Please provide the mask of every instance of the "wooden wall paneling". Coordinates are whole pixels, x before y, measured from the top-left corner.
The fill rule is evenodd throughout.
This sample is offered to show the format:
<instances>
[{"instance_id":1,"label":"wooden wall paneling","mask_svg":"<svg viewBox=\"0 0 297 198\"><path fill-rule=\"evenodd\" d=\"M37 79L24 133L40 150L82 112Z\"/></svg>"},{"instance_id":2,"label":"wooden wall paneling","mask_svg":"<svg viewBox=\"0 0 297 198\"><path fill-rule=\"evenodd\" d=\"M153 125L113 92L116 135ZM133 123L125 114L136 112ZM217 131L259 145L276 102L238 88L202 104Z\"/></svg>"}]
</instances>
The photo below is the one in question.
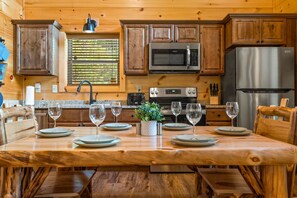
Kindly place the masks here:
<instances>
[{"instance_id":1,"label":"wooden wall paneling","mask_svg":"<svg viewBox=\"0 0 297 198\"><path fill-rule=\"evenodd\" d=\"M87 4L84 2L77 0L62 0L64 1L56 0L52 0L48 1L42 0L26 0L26 4L31 7L76 7L74 8L81 7L93 7L97 8L102 7L182 7L189 8L194 6L201 7L213 7L244 8L246 7L251 8L257 7L262 8L272 8L272 0L262 0L260 1L256 0L242 1L236 0L238 1L218 0L212 0L211 3L207 0L182 0L184 1L176 0L139 0L137 1L133 0L129 0L125 1L119 0L101 1L95 0L88 0Z\"/></svg>"},{"instance_id":2,"label":"wooden wall paneling","mask_svg":"<svg viewBox=\"0 0 297 198\"><path fill-rule=\"evenodd\" d=\"M77 0L46 0L26 0L24 5L25 9L23 14L28 19L56 19L63 26L62 31L67 32L81 32L88 13L91 13L92 18L99 20L99 27L96 28L96 32L120 32L121 30L119 19L126 19L161 20L197 20L201 19L210 20L221 20L229 13L271 13L273 9L273 0L257 1L259 0L239 1L213 0L211 3L207 0L187 0L183 1L173 0L166 0L162 1L156 0L141 0L137 1L131 0L124 1L118 0L103 1L93 0L88 0L88 4ZM126 79L125 87L120 89L125 92L116 91L109 93L99 87L99 93L94 92L98 99L117 99L126 100L127 93L132 92L136 92L136 85L142 85L142 89L146 94L148 98L148 88L155 86L198 86L198 99L202 101L208 102L209 98L208 91L209 83L220 83L219 77L215 76L210 77L206 76L200 77L194 74L167 74L161 75L149 74L149 76L121 76ZM36 93L36 99L51 99L88 100L90 93L51 93L51 88L52 84L59 84L58 78L54 77L38 77L28 76L25 81L25 85L33 85L37 82L41 82L42 86L42 93ZM123 69L123 49L121 48L120 68ZM22 0L12 0L21 4ZM21 86L22 78L18 82Z\"/></svg>"},{"instance_id":3,"label":"wooden wall paneling","mask_svg":"<svg viewBox=\"0 0 297 198\"><path fill-rule=\"evenodd\" d=\"M4 14L12 19L17 19L21 18L23 10L22 5L18 0L0 0L0 12L6 13Z\"/></svg>"},{"instance_id":4,"label":"wooden wall paneling","mask_svg":"<svg viewBox=\"0 0 297 198\"><path fill-rule=\"evenodd\" d=\"M18 99L16 100L22 99L23 95L23 78L19 76L14 76L13 73L13 26L11 22L12 17L18 18L19 16L19 11L22 7L21 6L17 1L13 0L0 0L0 37L2 37L5 41L5 45L8 49L10 53L10 55L7 61L4 61L7 63L6 72L4 80L5 85L0 88L0 90L2 93L5 100L12 99ZM11 79L9 78L12 77Z\"/></svg>"},{"instance_id":5,"label":"wooden wall paneling","mask_svg":"<svg viewBox=\"0 0 297 198\"><path fill-rule=\"evenodd\" d=\"M202 8L193 6L185 9L184 7L176 8L172 7L164 8L155 8L151 7L145 8L140 7L130 8L121 7L117 8L96 8L92 7L86 8L80 8L62 7L57 8L49 7L33 8L28 5L26 5L25 15L27 19L56 19L63 27L65 23L66 24L84 24L88 13L91 13L93 19L99 19L100 23L99 27L95 28L97 32L99 30L101 25L112 24L114 25L119 24L119 20L122 19L128 20L129 19L158 20L197 20L201 19L210 20L221 20L229 13L272 13L272 8Z\"/></svg>"},{"instance_id":6,"label":"wooden wall paneling","mask_svg":"<svg viewBox=\"0 0 297 198\"><path fill-rule=\"evenodd\" d=\"M276 13L297 13L297 1L295 0L272 0L274 1L273 8L273 12Z\"/></svg>"}]
</instances>

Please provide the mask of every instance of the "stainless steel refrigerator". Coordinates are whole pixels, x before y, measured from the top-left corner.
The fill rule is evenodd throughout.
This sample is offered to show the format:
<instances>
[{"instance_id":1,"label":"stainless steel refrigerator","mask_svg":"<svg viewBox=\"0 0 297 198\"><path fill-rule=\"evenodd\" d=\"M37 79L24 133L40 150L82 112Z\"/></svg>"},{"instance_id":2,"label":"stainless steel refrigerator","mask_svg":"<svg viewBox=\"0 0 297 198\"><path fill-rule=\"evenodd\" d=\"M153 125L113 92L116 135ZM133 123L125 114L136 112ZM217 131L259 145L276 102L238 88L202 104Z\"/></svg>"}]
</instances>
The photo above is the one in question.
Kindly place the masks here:
<instances>
[{"instance_id":1,"label":"stainless steel refrigerator","mask_svg":"<svg viewBox=\"0 0 297 198\"><path fill-rule=\"evenodd\" d=\"M286 47L238 47L226 53L225 60L225 73L221 80L221 89L222 103L224 104L228 101L238 101L240 110L237 119L237 125L251 129L253 129L253 125L256 113L256 107L259 105L279 105L281 97L289 98L289 106L294 108L295 104L294 94L295 90L294 81L295 76L294 57L294 48Z\"/></svg>"}]
</instances>

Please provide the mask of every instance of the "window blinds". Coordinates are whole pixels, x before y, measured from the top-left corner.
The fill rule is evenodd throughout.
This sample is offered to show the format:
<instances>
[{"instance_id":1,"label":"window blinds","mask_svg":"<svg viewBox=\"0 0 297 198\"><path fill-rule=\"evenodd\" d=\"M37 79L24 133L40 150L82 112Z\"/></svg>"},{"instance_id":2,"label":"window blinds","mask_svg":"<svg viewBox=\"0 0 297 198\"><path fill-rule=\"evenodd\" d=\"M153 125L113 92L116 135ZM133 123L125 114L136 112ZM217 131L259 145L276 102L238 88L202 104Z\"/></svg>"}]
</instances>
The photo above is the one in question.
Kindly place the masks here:
<instances>
[{"instance_id":1,"label":"window blinds","mask_svg":"<svg viewBox=\"0 0 297 198\"><path fill-rule=\"evenodd\" d=\"M119 39L97 38L68 38L68 85L74 85L78 84L83 80L87 80L96 85L115 85L119 84Z\"/></svg>"}]
</instances>

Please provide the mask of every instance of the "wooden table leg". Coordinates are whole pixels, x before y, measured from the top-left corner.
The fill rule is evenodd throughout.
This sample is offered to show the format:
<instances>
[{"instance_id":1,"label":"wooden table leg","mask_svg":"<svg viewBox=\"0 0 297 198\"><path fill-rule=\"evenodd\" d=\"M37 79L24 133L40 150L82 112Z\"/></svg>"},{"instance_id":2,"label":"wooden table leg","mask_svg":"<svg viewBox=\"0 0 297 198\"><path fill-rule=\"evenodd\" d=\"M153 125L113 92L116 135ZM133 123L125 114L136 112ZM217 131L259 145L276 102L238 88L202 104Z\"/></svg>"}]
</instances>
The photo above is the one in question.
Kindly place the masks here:
<instances>
[{"instance_id":1,"label":"wooden table leg","mask_svg":"<svg viewBox=\"0 0 297 198\"><path fill-rule=\"evenodd\" d=\"M280 166L267 166L267 165L261 167L261 179L263 183L263 185L264 193L265 197L273 198L288 197L287 182L287 173L286 171L287 167L286 165Z\"/></svg>"},{"instance_id":2,"label":"wooden table leg","mask_svg":"<svg viewBox=\"0 0 297 198\"><path fill-rule=\"evenodd\" d=\"M21 197L22 195L23 190L27 187L29 180L30 182L31 172L32 168L21 168L5 167L1 167L1 197L7 197L5 198L12 197Z\"/></svg>"},{"instance_id":3,"label":"wooden table leg","mask_svg":"<svg viewBox=\"0 0 297 198\"><path fill-rule=\"evenodd\" d=\"M40 167L38 169L34 175L34 176L27 188L25 190L23 194L22 198L30 198L34 197L37 192L41 186L48 175L51 169L52 168L46 167Z\"/></svg>"}]
</instances>

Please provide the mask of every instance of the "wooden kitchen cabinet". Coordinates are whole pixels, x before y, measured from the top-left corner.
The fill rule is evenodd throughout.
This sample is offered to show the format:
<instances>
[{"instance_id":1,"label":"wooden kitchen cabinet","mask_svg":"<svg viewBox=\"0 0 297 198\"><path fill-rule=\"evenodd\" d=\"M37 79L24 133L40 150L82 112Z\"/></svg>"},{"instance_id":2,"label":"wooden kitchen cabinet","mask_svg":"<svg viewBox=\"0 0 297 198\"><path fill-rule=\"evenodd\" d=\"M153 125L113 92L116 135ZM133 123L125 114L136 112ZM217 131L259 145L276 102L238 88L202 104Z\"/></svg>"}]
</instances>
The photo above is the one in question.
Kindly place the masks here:
<instances>
[{"instance_id":1,"label":"wooden kitchen cabinet","mask_svg":"<svg viewBox=\"0 0 297 198\"><path fill-rule=\"evenodd\" d=\"M59 30L61 29L61 25L57 21L51 20L12 20L14 27L14 73L20 75L58 75L58 54Z\"/></svg>"},{"instance_id":2,"label":"wooden kitchen cabinet","mask_svg":"<svg viewBox=\"0 0 297 198\"><path fill-rule=\"evenodd\" d=\"M95 126L91 121L89 117L89 109L84 109L74 108L72 109L68 108L64 108L61 115L59 119L57 119L57 126L63 127L80 127ZM134 115L135 109L133 109L123 108L121 113L118 117L118 122L133 124L134 124L141 121L140 120L134 117ZM39 125L42 124L43 126L42 128L54 127L54 121L48 116L44 117L40 117L39 119L37 118ZM112 113L110 108L106 108L106 116L102 124L107 123L115 122L115 118L113 114ZM47 109L45 113L44 111L46 110L42 111L42 112L47 114ZM37 110L40 111L42 110Z\"/></svg>"},{"instance_id":3,"label":"wooden kitchen cabinet","mask_svg":"<svg viewBox=\"0 0 297 198\"><path fill-rule=\"evenodd\" d=\"M175 38L175 42L199 42L199 25L197 24L178 24L176 25L175 26L175 30L174 34Z\"/></svg>"},{"instance_id":4,"label":"wooden kitchen cabinet","mask_svg":"<svg viewBox=\"0 0 297 198\"><path fill-rule=\"evenodd\" d=\"M150 30L150 42L156 43L159 42L167 43L175 41L174 40L174 25L170 24L151 24L149 28Z\"/></svg>"},{"instance_id":5,"label":"wooden kitchen cabinet","mask_svg":"<svg viewBox=\"0 0 297 198\"><path fill-rule=\"evenodd\" d=\"M265 15L267 16L261 18L249 16L243 17L231 17L226 24L226 49L233 45L282 45L286 44L286 19L281 17L269 17L269 15Z\"/></svg>"},{"instance_id":6,"label":"wooden kitchen cabinet","mask_svg":"<svg viewBox=\"0 0 297 198\"><path fill-rule=\"evenodd\" d=\"M201 66L200 73L202 75L219 75L224 73L224 25L222 24L204 24L200 26L200 43L201 56L200 68Z\"/></svg>"},{"instance_id":7,"label":"wooden kitchen cabinet","mask_svg":"<svg viewBox=\"0 0 297 198\"><path fill-rule=\"evenodd\" d=\"M206 108L206 125L209 126L231 126L231 120L227 115L225 109L226 108Z\"/></svg>"},{"instance_id":8,"label":"wooden kitchen cabinet","mask_svg":"<svg viewBox=\"0 0 297 198\"><path fill-rule=\"evenodd\" d=\"M163 43L170 42L199 42L199 25L197 24L151 24L150 27L150 42L154 43L161 42L165 42Z\"/></svg>"},{"instance_id":9,"label":"wooden kitchen cabinet","mask_svg":"<svg viewBox=\"0 0 297 198\"><path fill-rule=\"evenodd\" d=\"M128 25L124 25L124 62L125 74L128 75L147 75L148 73L148 49L149 25L135 24L130 24Z\"/></svg>"},{"instance_id":10,"label":"wooden kitchen cabinet","mask_svg":"<svg viewBox=\"0 0 297 198\"><path fill-rule=\"evenodd\" d=\"M135 109L123 109L121 114L118 117L118 122L121 122L133 124L139 123L140 121L139 119L135 117Z\"/></svg>"}]
</instances>

